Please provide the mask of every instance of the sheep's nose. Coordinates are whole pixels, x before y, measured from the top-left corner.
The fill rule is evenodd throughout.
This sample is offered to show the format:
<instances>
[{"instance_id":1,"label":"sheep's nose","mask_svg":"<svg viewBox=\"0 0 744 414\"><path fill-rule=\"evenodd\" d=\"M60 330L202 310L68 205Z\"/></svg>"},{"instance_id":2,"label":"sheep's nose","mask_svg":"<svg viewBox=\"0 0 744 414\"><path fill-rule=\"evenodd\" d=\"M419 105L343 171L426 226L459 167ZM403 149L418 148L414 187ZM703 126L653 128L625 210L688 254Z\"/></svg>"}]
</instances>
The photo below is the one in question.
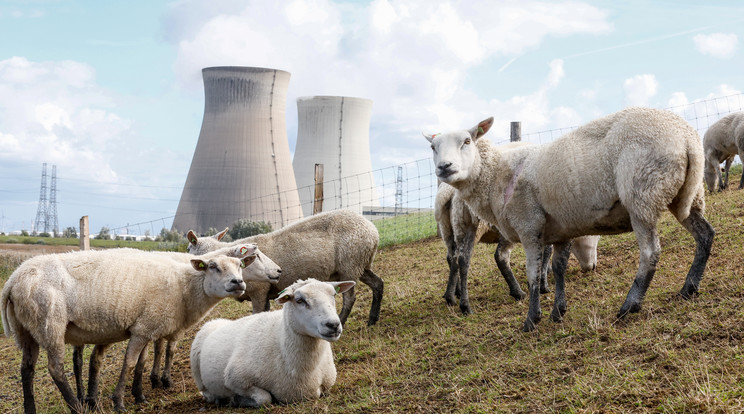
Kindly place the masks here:
<instances>
[{"instance_id":1,"label":"sheep's nose","mask_svg":"<svg viewBox=\"0 0 744 414\"><path fill-rule=\"evenodd\" d=\"M277 274L282 274L282 270L280 269L278 269L277 272Z\"/></svg>"},{"instance_id":2,"label":"sheep's nose","mask_svg":"<svg viewBox=\"0 0 744 414\"><path fill-rule=\"evenodd\" d=\"M235 278L237 279L233 279L229 282L233 284L238 284L238 285L242 283L244 281L241 279L239 279Z\"/></svg>"},{"instance_id":3,"label":"sheep's nose","mask_svg":"<svg viewBox=\"0 0 744 414\"><path fill-rule=\"evenodd\" d=\"M446 170L450 168L452 166L452 162L446 162L448 163L443 163L439 164L438 168L441 170Z\"/></svg>"},{"instance_id":4,"label":"sheep's nose","mask_svg":"<svg viewBox=\"0 0 744 414\"><path fill-rule=\"evenodd\" d=\"M340 325L340 321L335 321L333 322L327 322L325 325L325 326L333 331L339 330L338 329Z\"/></svg>"}]
</instances>

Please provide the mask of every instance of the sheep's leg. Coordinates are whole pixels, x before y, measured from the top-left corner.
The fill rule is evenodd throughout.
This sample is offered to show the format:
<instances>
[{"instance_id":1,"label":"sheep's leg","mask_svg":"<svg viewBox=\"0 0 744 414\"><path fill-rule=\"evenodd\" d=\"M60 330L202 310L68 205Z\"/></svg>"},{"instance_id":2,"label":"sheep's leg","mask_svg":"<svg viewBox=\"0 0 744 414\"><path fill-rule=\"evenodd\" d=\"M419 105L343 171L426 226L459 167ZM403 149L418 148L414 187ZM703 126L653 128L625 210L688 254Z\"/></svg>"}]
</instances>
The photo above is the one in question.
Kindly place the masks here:
<instances>
[{"instance_id":1,"label":"sheep's leg","mask_svg":"<svg viewBox=\"0 0 744 414\"><path fill-rule=\"evenodd\" d=\"M23 353L21 367L21 376L24 401L24 413L36 413L34 394L34 384L35 368L39 353L39 345L29 332L22 327L18 327L16 334Z\"/></svg>"},{"instance_id":2,"label":"sheep's leg","mask_svg":"<svg viewBox=\"0 0 744 414\"><path fill-rule=\"evenodd\" d=\"M98 396L99 374L102 360L105 350L110 345L95 345L91 354L90 358L88 380L88 391L86 399L86 405L93 409L98 405Z\"/></svg>"},{"instance_id":3,"label":"sheep's leg","mask_svg":"<svg viewBox=\"0 0 744 414\"><path fill-rule=\"evenodd\" d=\"M149 341L145 338L137 336L132 336L129 341L125 355L119 380L113 394L112 398L115 410L120 411L124 411L123 397L127 374L130 366L134 364L148 342Z\"/></svg>"},{"instance_id":4,"label":"sheep's leg","mask_svg":"<svg viewBox=\"0 0 744 414\"><path fill-rule=\"evenodd\" d=\"M540 281L540 293L544 294L551 292L547 282L547 278L548 268L550 263L550 259L553 249L553 245L546 245L543 251L542 262L541 274Z\"/></svg>"},{"instance_id":5,"label":"sheep's leg","mask_svg":"<svg viewBox=\"0 0 744 414\"><path fill-rule=\"evenodd\" d=\"M449 274L447 286L443 296L448 306L454 306L456 302L454 298L460 296L458 279L459 273L457 254L457 247L455 243L454 238L450 238L447 242L447 261L449 269Z\"/></svg>"},{"instance_id":6,"label":"sheep's leg","mask_svg":"<svg viewBox=\"0 0 744 414\"><path fill-rule=\"evenodd\" d=\"M500 272L504 278L509 288L510 294L515 300L520 300L526 297L526 295L519 285L510 267L510 254L514 244L508 241L502 237L497 244L497 248L494 254L494 259Z\"/></svg>"},{"instance_id":7,"label":"sheep's leg","mask_svg":"<svg viewBox=\"0 0 744 414\"><path fill-rule=\"evenodd\" d=\"M254 386L249 388L242 394L234 394L231 404L233 407L248 408L256 408L271 404L272 400L271 394L265 390Z\"/></svg>"},{"instance_id":8,"label":"sheep's leg","mask_svg":"<svg viewBox=\"0 0 744 414\"><path fill-rule=\"evenodd\" d=\"M78 400L83 404L85 397L85 392L83 382L82 373L83 359L84 345L80 346L73 346L73 371L75 379L77 396Z\"/></svg>"},{"instance_id":9,"label":"sheep's leg","mask_svg":"<svg viewBox=\"0 0 744 414\"><path fill-rule=\"evenodd\" d=\"M368 285L372 290L373 295L368 322L368 327L376 324L379 318L384 287L384 281L370 269L366 269L359 280Z\"/></svg>"},{"instance_id":10,"label":"sheep's leg","mask_svg":"<svg viewBox=\"0 0 744 414\"><path fill-rule=\"evenodd\" d=\"M719 192L725 189L728 182L724 183L720 166L720 162L716 164L716 173L718 181L718 190ZM713 192L713 190L710 191Z\"/></svg>"},{"instance_id":11,"label":"sheep's leg","mask_svg":"<svg viewBox=\"0 0 744 414\"><path fill-rule=\"evenodd\" d=\"M555 244L553 253L552 266L555 282L555 295L554 306L551 315L551 319L555 322L560 322L566 311L565 280L565 275L571 247L571 241ZM543 258L547 263L547 258L544 254Z\"/></svg>"},{"instance_id":12,"label":"sheep's leg","mask_svg":"<svg viewBox=\"0 0 744 414\"><path fill-rule=\"evenodd\" d=\"M166 349L164 369L161 378L162 386L166 389L171 387L171 371L175 349L177 345L178 339L174 339L168 341Z\"/></svg>"},{"instance_id":13,"label":"sheep's leg","mask_svg":"<svg viewBox=\"0 0 744 414\"><path fill-rule=\"evenodd\" d=\"M460 308L461 312L465 315L471 314L472 312L469 302L468 287L467 289L469 266L473 250L477 226L473 226L475 227L468 229L463 236L456 241L457 247L457 256L459 272Z\"/></svg>"},{"instance_id":14,"label":"sheep's leg","mask_svg":"<svg viewBox=\"0 0 744 414\"><path fill-rule=\"evenodd\" d=\"M700 210L693 207L688 217L682 221L682 225L693 235L696 243L696 250L692 265L687 275L685 283L680 293L683 298L688 299L698 291L700 281L703 275L713 242L715 231L708 221L704 218Z\"/></svg>"},{"instance_id":15,"label":"sheep's leg","mask_svg":"<svg viewBox=\"0 0 744 414\"><path fill-rule=\"evenodd\" d=\"M541 318L540 299L540 285L539 280L541 276L542 263L544 250L544 245L538 241L531 241L527 242L523 241L526 257L526 265L530 298L528 314L523 327L523 332L528 332L534 330Z\"/></svg>"},{"instance_id":16,"label":"sheep's leg","mask_svg":"<svg viewBox=\"0 0 744 414\"><path fill-rule=\"evenodd\" d=\"M354 304L356 298L355 293L355 288L353 287L342 294L342 309L339 315L339 318L343 326L344 325L349 315ZM340 279L343 280L349 280L347 279Z\"/></svg>"},{"instance_id":17,"label":"sheep's leg","mask_svg":"<svg viewBox=\"0 0 744 414\"><path fill-rule=\"evenodd\" d=\"M729 175L729 171L731 164L733 160L732 158L727 158L724 163L724 173L725 177L723 183L722 181L721 190L722 190L727 188L728 184Z\"/></svg>"},{"instance_id":18,"label":"sheep's leg","mask_svg":"<svg viewBox=\"0 0 744 414\"><path fill-rule=\"evenodd\" d=\"M146 399L144 396L142 389L142 380L144 368L147 358L147 345L145 345L140 353L136 363L133 376L132 387L132 394L134 397L136 403L145 403Z\"/></svg>"},{"instance_id":19,"label":"sheep's leg","mask_svg":"<svg viewBox=\"0 0 744 414\"><path fill-rule=\"evenodd\" d=\"M634 313L640 311L641 305L655 272L661 250L658 236L655 224L646 223L631 214L631 224L638 241L640 253L639 267L636 277L623 305L616 316L620 319L630 313Z\"/></svg>"},{"instance_id":20,"label":"sheep's leg","mask_svg":"<svg viewBox=\"0 0 744 414\"><path fill-rule=\"evenodd\" d=\"M744 172L743 170L742 175L740 180L739 189L740 189L744 188ZM738 155L739 155L741 161L744 163L744 150L740 150ZM732 161L733 163L733 158Z\"/></svg>"},{"instance_id":21,"label":"sheep's leg","mask_svg":"<svg viewBox=\"0 0 744 414\"><path fill-rule=\"evenodd\" d=\"M164 350L165 340L161 338L153 342L153 363L150 375L151 387L154 388L158 388L163 386L160 376L161 375L160 370L161 363L163 350Z\"/></svg>"},{"instance_id":22,"label":"sheep's leg","mask_svg":"<svg viewBox=\"0 0 744 414\"><path fill-rule=\"evenodd\" d=\"M60 391L71 412L83 413L82 405L73 392L68 382L65 373L64 367L65 345L62 337L58 342L56 341L47 347L48 369L56 385Z\"/></svg>"}]
</instances>

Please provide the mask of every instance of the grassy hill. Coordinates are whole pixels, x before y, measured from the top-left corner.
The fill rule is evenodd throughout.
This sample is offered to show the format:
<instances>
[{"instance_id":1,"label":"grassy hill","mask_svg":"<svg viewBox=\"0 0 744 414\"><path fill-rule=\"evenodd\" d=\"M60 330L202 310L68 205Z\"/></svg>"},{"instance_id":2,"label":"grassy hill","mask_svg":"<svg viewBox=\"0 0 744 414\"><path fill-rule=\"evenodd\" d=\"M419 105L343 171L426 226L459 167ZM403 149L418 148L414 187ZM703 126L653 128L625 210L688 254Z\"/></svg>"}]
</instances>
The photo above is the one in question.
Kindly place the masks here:
<instances>
[{"instance_id":1,"label":"grassy hill","mask_svg":"<svg viewBox=\"0 0 744 414\"><path fill-rule=\"evenodd\" d=\"M373 269L387 282L379 325L366 327L371 295L365 284L357 287L357 301L340 340L334 344L339 379L329 394L317 400L256 411L283 413L331 412L643 412L741 412L744 407L744 192L733 189L707 197L707 217L717 232L699 296L688 302L677 297L694 254L694 239L667 213L660 222L662 254L642 311L621 321L614 319L637 271L638 249L633 234L603 237L599 246L597 271L583 274L574 258L570 260L567 282L568 311L561 324L549 321L553 293L543 295L543 320L533 334L520 332L527 310L528 301L514 302L492 259L494 245L477 245L471 266L470 293L474 314L464 317L442 300L447 274L444 245L437 239L432 238L380 250ZM235 412L203 403L190 376L188 355L195 328L180 345L173 374L174 386L168 391L144 389L150 403L136 406L129 395L124 403L134 412ZM21 354L10 337L0 339L0 413L21 412L22 402L19 370ZM38 412L65 412L62 399L46 369L46 354L41 351L35 382ZM108 352L102 373L101 396L106 412L112 407L109 397L117 380L125 343L120 343ZM236 318L250 313L250 304L224 300L208 317ZM511 256L516 276L525 287L524 254L518 247ZM4 281L19 261L9 256L0 261L0 280ZM732 187L738 185L739 175L731 176Z\"/></svg>"}]
</instances>

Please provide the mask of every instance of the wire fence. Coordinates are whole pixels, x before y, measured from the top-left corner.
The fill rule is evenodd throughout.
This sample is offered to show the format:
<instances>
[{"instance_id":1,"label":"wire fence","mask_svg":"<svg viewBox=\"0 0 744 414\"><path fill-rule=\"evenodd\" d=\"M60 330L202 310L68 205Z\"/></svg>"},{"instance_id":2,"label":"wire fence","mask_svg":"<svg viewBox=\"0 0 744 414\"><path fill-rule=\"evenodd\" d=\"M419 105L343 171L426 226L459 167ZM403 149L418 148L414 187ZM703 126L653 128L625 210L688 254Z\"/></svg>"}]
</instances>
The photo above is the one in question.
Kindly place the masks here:
<instances>
[{"instance_id":1,"label":"wire fence","mask_svg":"<svg viewBox=\"0 0 744 414\"><path fill-rule=\"evenodd\" d=\"M380 232L382 246L406 242L436 235L436 230L433 209L437 186L432 159L426 158L361 174L323 182L323 212L341 208L358 211L374 223ZM702 100L667 108L681 116L696 128L702 138L708 127L727 114L744 110L744 93ZM253 221L268 221L272 217L288 217L290 209L296 210L298 206L283 206L284 211L272 209L277 198L288 199L284 194L270 194L254 200L246 200L250 205L267 207L254 208L243 218ZM156 235L155 226L166 227L166 223L172 220L174 215L146 222L131 224L111 229L112 233L118 235L135 233L142 235L145 229ZM522 141L542 144L550 142L579 127L575 126L522 134ZM315 185L291 190L300 193L301 208L305 216L312 214ZM507 142L510 138L491 139L496 145ZM284 221L286 226L300 218ZM177 229L182 232L190 229Z\"/></svg>"}]
</instances>

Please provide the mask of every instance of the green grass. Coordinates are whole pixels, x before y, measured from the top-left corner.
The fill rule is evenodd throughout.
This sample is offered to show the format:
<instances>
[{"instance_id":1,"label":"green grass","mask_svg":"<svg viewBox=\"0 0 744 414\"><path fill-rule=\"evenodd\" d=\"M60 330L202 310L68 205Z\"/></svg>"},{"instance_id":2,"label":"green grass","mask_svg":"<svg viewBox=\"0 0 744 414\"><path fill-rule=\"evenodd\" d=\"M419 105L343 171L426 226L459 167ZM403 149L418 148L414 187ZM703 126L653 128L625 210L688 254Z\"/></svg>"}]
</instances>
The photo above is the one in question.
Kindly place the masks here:
<instances>
[{"instance_id":1,"label":"green grass","mask_svg":"<svg viewBox=\"0 0 744 414\"><path fill-rule=\"evenodd\" d=\"M437 225L435 220L433 211L409 214L388 218L373 221L380 235L380 242L379 247L382 248L394 245L403 244L434 236L436 233Z\"/></svg>"},{"instance_id":2,"label":"green grass","mask_svg":"<svg viewBox=\"0 0 744 414\"><path fill-rule=\"evenodd\" d=\"M597 271L583 274L574 258L570 259L566 285L568 311L561 323L550 322L553 293L542 295L543 319L534 333L520 332L527 311L528 301L514 302L493 261L494 245L476 245L471 265L469 292L474 314L463 317L456 308L446 306L441 296L446 285L447 267L443 242L433 237L379 250L373 269L386 281L380 322L372 328L365 325L372 295L364 284L357 288L357 300L340 340L333 345L338 373L336 385L321 399L254 411L280 413L454 412L459 413L500 412L615 413L638 412L686 413L744 412L744 263L744 192L733 189L707 196L707 216L717 233L699 296L689 301L677 297L694 254L694 240L668 213L658 223L662 249L658 269L640 312L620 321L614 318L632 283L638 264L638 248L633 234L602 237L599 246ZM237 412L229 408L217 408L202 401L191 378L188 355L197 327L189 331L179 346L173 371L174 387L167 391L143 388L150 403L137 406L127 394L125 405L135 412ZM20 412L22 404L19 369L21 355L11 338L0 338L0 413ZM35 380L38 412L64 413L62 398L46 370L46 356L42 350ZM125 343L120 343L108 350L103 370L100 394L106 413L112 408L109 397L117 381ZM236 318L250 313L250 304L225 300L207 318ZM523 251L517 247L511 257L515 274L525 288ZM0 259L0 280L6 279L19 260Z\"/></svg>"},{"instance_id":3,"label":"green grass","mask_svg":"<svg viewBox=\"0 0 744 414\"><path fill-rule=\"evenodd\" d=\"M136 248L144 250L186 251L187 243L175 243L152 241L137 241L115 240L90 239L90 246L96 248L114 248L125 247ZM79 246L79 238L62 238L31 236L16 236L0 235L0 243L13 244L29 244L63 246Z\"/></svg>"}]
</instances>

